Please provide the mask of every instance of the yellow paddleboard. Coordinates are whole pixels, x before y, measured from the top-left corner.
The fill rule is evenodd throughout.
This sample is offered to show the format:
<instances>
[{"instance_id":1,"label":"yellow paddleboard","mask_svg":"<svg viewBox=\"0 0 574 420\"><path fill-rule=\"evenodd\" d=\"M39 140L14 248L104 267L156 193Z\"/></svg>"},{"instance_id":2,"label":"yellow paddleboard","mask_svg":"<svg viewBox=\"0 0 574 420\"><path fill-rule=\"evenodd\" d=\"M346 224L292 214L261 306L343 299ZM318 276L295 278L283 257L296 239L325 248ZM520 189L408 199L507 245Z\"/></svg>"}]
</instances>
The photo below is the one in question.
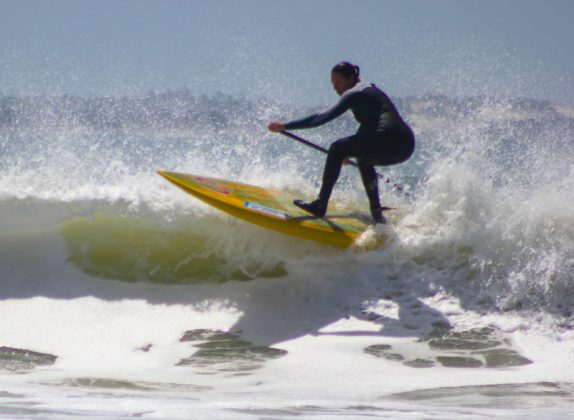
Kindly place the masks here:
<instances>
[{"instance_id":1,"label":"yellow paddleboard","mask_svg":"<svg viewBox=\"0 0 574 420\"><path fill-rule=\"evenodd\" d=\"M335 204L329 204L329 213L322 219L308 214L293 204L294 195L288 192L272 190L250 185L224 180L174 172L158 171L159 174L188 193L208 204L233 216L272 230L291 235L341 247L348 247L363 233L368 226L370 219L368 215L342 209Z\"/></svg>"}]
</instances>

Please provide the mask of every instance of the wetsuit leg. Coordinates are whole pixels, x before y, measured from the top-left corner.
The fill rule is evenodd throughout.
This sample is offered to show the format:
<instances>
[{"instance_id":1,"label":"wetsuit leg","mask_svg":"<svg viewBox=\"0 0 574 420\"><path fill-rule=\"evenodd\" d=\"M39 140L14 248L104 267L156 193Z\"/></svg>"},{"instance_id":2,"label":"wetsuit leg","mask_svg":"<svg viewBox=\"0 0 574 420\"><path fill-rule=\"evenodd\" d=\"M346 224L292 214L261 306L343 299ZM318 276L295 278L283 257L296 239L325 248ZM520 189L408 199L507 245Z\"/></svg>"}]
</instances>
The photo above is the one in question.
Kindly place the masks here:
<instances>
[{"instance_id":1,"label":"wetsuit leg","mask_svg":"<svg viewBox=\"0 0 574 420\"><path fill-rule=\"evenodd\" d=\"M331 144L324 169L321 189L319 195L319 200L324 203L328 203L330 197L335 184L340 174L343 161L346 157L354 156L362 151L356 136L352 136L340 139Z\"/></svg>"},{"instance_id":2,"label":"wetsuit leg","mask_svg":"<svg viewBox=\"0 0 574 420\"><path fill-rule=\"evenodd\" d=\"M358 158L361 174L371 206L380 206L378 195L378 184L374 165L391 165L403 162L410 157L414 149L414 137L410 130L388 131L376 134L372 136L356 135L340 139L331 144L324 169L322 184L319 195L319 201L327 205L335 184L338 179L344 159L351 157Z\"/></svg>"},{"instance_id":3,"label":"wetsuit leg","mask_svg":"<svg viewBox=\"0 0 574 420\"><path fill-rule=\"evenodd\" d=\"M371 212L376 211L380 211L381 207L379 195L378 181L377 176L375 169L373 165L366 164L359 159L358 164L363 184L370 204Z\"/></svg>"}]
</instances>

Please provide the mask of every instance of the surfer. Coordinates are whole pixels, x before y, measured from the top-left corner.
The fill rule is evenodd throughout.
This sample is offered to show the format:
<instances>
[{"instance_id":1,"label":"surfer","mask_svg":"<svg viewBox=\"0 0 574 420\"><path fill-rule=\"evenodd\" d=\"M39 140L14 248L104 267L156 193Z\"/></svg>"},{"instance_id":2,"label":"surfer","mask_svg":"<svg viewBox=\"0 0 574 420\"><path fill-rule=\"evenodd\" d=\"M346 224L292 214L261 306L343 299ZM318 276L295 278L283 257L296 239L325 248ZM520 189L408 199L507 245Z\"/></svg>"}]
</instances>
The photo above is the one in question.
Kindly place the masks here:
<instances>
[{"instance_id":1,"label":"surfer","mask_svg":"<svg viewBox=\"0 0 574 420\"><path fill-rule=\"evenodd\" d=\"M325 111L297 120L286 123L275 121L269 123L268 129L273 132L298 129L314 128L329 122L340 116L350 109L360 125L356 134L337 140L331 144L324 169L321 188L317 199L308 203L297 199L293 203L307 212L319 217L324 217L333 188L340 174L341 168L347 158L354 157L357 161L363 183L368 197L373 223L385 223L382 207L380 203L377 176L374 166L387 166L402 163L410 158L415 148L415 141L413 132L399 114L395 106L387 95L373 84L360 81L360 68L348 62L340 62L334 66L331 72L331 81L334 89L341 98L335 105Z\"/></svg>"}]
</instances>

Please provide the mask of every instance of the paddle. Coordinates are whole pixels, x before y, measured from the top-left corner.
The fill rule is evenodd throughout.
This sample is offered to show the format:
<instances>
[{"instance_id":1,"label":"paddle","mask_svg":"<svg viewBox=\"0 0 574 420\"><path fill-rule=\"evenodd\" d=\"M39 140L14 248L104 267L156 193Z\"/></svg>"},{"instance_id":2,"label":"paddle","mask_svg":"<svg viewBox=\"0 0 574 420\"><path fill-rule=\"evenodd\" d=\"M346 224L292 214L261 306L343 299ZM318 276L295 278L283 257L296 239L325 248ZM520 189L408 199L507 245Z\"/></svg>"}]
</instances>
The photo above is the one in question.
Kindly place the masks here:
<instances>
[{"instance_id":1,"label":"paddle","mask_svg":"<svg viewBox=\"0 0 574 420\"><path fill-rule=\"evenodd\" d=\"M328 150L325 148L300 137L291 133L287 131L280 131L280 133L290 138L308 146L316 150L320 151L324 153L328 153ZM386 183L389 184L393 183L392 187L409 197L411 196L410 193L406 192L402 186L394 182L387 177L377 172L376 175ZM345 162L355 167L359 167L356 162L346 158Z\"/></svg>"}]
</instances>

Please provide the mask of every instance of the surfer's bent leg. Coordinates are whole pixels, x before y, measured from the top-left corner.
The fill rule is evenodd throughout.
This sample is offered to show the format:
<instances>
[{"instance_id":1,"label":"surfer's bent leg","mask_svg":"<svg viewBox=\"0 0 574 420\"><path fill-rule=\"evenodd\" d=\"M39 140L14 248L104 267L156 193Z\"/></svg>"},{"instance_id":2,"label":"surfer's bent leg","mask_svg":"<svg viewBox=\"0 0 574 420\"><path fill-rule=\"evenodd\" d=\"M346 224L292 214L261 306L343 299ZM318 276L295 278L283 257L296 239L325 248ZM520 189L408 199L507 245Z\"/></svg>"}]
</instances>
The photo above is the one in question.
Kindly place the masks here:
<instances>
[{"instance_id":1,"label":"surfer's bent leg","mask_svg":"<svg viewBox=\"0 0 574 420\"><path fill-rule=\"evenodd\" d=\"M372 164L368 164L363 161L359 158L358 164L363 184L369 201L371 212L374 215L375 212L381 212L381 205L379 197L379 192L377 175L374 167Z\"/></svg>"},{"instance_id":2,"label":"surfer's bent leg","mask_svg":"<svg viewBox=\"0 0 574 420\"><path fill-rule=\"evenodd\" d=\"M323 217L326 213L329 200L335 184L340 174L342 164L345 158L356 155L362 151L357 136L352 136L340 139L331 144L329 150L323 174L322 186L320 190L318 199L311 202L306 202L299 200L295 200L294 204L306 211L318 217Z\"/></svg>"},{"instance_id":3,"label":"surfer's bent leg","mask_svg":"<svg viewBox=\"0 0 574 420\"><path fill-rule=\"evenodd\" d=\"M352 136L340 139L331 144L328 154L323 174L322 184L319 195L319 200L326 205L328 202L335 184L339 177L344 159L353 156L360 155L362 151L357 136Z\"/></svg>"},{"instance_id":4,"label":"surfer's bent leg","mask_svg":"<svg viewBox=\"0 0 574 420\"><path fill-rule=\"evenodd\" d=\"M374 136L356 135L340 139L331 144L324 169L321 189L317 200L307 203L296 199L295 204L308 212L320 217L325 215L331 194L340 174L343 161L347 158L354 157L358 159L362 178L370 204L372 217L375 223L383 220L379 196L377 176L373 165L391 165L403 162L409 158L414 148L414 137L409 131L410 136L404 136L402 132L397 136L393 133L378 133Z\"/></svg>"},{"instance_id":5,"label":"surfer's bent leg","mask_svg":"<svg viewBox=\"0 0 574 420\"><path fill-rule=\"evenodd\" d=\"M327 204L333 189L339 176L344 159L355 156L359 161L363 182L372 207L378 204L378 199L374 199L375 191L378 195L377 176L373 165L394 165L405 161L410 157L414 149L414 138L408 130L400 130L378 133L373 136L355 135L337 140L330 146L324 170L322 185L319 195L319 200ZM366 160L371 161L367 165ZM363 163L361 168L361 159Z\"/></svg>"}]
</instances>

